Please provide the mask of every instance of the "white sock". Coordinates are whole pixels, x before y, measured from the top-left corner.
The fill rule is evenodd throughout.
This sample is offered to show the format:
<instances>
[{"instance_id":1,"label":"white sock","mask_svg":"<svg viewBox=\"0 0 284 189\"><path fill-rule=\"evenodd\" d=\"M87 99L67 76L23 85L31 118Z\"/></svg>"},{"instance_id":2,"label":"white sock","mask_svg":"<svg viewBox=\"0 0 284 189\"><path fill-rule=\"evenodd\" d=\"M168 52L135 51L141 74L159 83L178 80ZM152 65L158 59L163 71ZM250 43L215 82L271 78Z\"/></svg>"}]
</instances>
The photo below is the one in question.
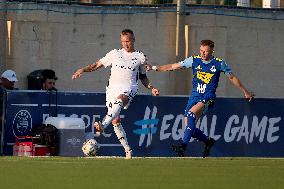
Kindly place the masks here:
<instances>
[{"instance_id":1,"label":"white sock","mask_svg":"<svg viewBox=\"0 0 284 189\"><path fill-rule=\"evenodd\" d=\"M125 151L129 151L130 150L130 146L128 144L127 137L126 139L126 134L121 124L122 123L117 123L119 124L113 125L113 127L115 132L118 139L122 145L124 147Z\"/></svg>"},{"instance_id":2,"label":"white sock","mask_svg":"<svg viewBox=\"0 0 284 189\"><path fill-rule=\"evenodd\" d=\"M110 124L112 121L113 120L119 115L121 110L123 106L123 103L121 99L116 99L114 102L110 103L109 107L108 105L108 110L107 114L103 120L102 123L103 127L106 128L106 126Z\"/></svg>"}]
</instances>

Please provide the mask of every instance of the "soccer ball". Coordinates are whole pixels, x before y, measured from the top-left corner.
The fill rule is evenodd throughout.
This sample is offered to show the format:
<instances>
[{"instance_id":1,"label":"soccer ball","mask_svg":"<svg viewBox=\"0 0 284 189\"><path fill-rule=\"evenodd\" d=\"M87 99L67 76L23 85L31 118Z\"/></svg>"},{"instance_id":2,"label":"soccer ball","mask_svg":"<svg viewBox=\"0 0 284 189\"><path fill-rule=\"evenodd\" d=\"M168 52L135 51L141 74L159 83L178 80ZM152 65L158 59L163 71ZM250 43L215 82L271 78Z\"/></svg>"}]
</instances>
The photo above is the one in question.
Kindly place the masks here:
<instances>
[{"instance_id":1,"label":"soccer ball","mask_svg":"<svg viewBox=\"0 0 284 189\"><path fill-rule=\"evenodd\" d=\"M96 156L97 154L97 152L99 148L99 146L96 140L94 139L91 139L87 140L87 141L83 143L82 150L85 156Z\"/></svg>"}]
</instances>

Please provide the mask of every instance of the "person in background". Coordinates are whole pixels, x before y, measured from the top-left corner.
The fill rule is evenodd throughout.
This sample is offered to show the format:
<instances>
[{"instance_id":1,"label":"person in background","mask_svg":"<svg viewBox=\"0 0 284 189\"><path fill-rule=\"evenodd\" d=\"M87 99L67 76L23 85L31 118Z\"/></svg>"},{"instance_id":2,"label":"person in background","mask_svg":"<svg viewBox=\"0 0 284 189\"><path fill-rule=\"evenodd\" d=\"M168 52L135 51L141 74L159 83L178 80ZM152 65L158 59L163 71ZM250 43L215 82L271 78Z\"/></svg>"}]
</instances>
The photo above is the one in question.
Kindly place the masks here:
<instances>
[{"instance_id":1,"label":"person in background","mask_svg":"<svg viewBox=\"0 0 284 189\"><path fill-rule=\"evenodd\" d=\"M4 101L3 103L4 94L6 90L16 90L18 89L14 87L15 82L19 82L18 81L16 74L13 70L7 70L3 72L0 79L0 136L2 136L1 134L2 130L3 114L3 107Z\"/></svg>"},{"instance_id":2,"label":"person in background","mask_svg":"<svg viewBox=\"0 0 284 189\"><path fill-rule=\"evenodd\" d=\"M11 90L18 89L14 87L15 82L19 82L18 81L16 74L13 70L7 70L2 73L1 78L0 85L2 89L6 89Z\"/></svg>"},{"instance_id":3,"label":"person in background","mask_svg":"<svg viewBox=\"0 0 284 189\"><path fill-rule=\"evenodd\" d=\"M56 80L58 79L56 76L54 71L49 69L46 69L42 71L42 90L52 91L51 90L57 91L57 89L55 87Z\"/></svg>"}]
</instances>

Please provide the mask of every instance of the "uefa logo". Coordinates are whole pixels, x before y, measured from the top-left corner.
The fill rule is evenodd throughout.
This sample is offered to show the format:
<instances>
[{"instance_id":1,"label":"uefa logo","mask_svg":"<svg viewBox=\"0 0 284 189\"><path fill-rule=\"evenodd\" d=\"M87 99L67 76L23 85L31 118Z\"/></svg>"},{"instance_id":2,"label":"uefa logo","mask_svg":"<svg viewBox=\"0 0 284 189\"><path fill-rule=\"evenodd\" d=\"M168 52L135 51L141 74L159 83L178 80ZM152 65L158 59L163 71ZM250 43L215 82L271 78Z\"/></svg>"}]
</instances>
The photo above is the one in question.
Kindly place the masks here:
<instances>
[{"instance_id":1,"label":"uefa logo","mask_svg":"<svg viewBox=\"0 0 284 189\"><path fill-rule=\"evenodd\" d=\"M31 131L32 127L32 121L31 114L26 110L20 110L15 116L13 122L13 132L15 136L24 136L28 135Z\"/></svg>"}]
</instances>

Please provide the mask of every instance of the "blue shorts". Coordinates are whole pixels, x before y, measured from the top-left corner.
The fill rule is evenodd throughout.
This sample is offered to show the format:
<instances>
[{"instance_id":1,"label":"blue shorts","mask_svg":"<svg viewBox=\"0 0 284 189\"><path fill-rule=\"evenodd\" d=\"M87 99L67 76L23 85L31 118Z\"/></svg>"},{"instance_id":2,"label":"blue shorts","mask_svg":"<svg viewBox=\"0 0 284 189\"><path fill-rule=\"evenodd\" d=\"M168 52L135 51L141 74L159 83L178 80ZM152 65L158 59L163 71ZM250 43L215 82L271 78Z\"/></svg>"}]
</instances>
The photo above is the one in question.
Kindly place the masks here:
<instances>
[{"instance_id":1,"label":"blue shorts","mask_svg":"<svg viewBox=\"0 0 284 189\"><path fill-rule=\"evenodd\" d=\"M203 109L202 115L206 114L208 111L209 110L214 106L216 96L215 98L215 96L211 96L207 95L209 96L190 96L190 97L187 104L185 111L185 114L183 115L187 116L188 113L191 108L199 102L202 102L205 106L204 111Z\"/></svg>"}]
</instances>

